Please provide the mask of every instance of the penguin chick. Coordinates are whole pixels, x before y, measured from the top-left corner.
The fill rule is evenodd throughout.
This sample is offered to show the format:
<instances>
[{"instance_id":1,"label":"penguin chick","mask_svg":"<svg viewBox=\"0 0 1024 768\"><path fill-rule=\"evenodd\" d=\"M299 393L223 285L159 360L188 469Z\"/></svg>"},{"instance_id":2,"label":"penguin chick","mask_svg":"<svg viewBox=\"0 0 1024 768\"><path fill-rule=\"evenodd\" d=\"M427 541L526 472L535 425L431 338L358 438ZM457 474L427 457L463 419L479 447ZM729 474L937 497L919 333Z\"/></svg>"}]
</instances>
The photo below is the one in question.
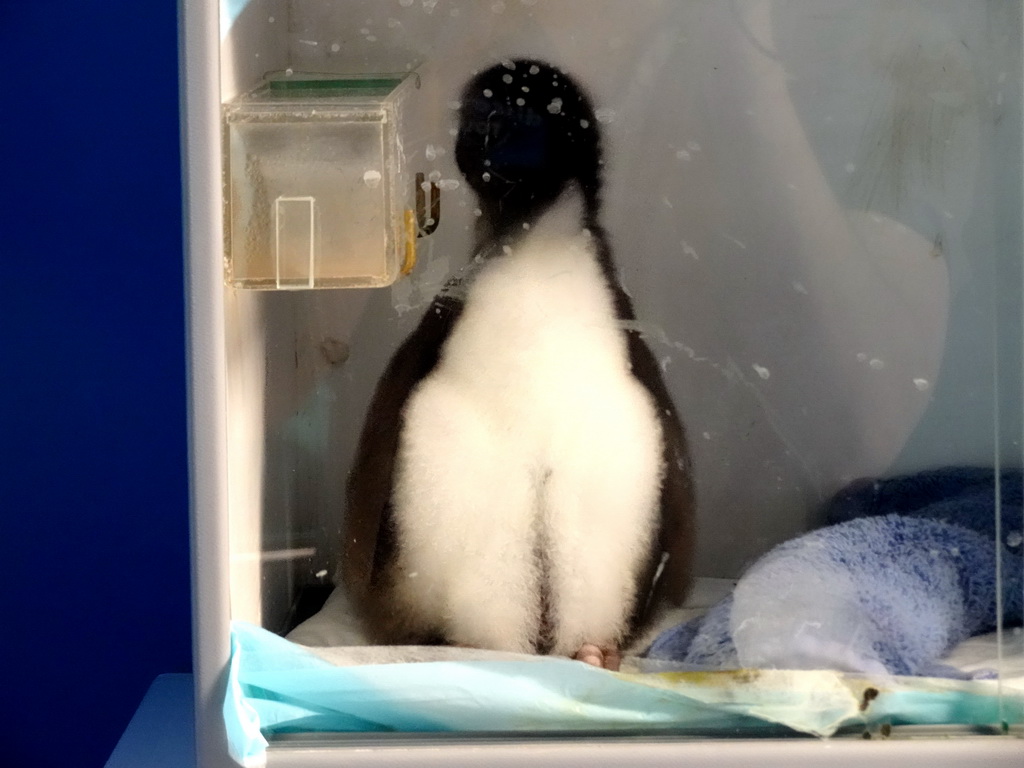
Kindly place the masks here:
<instances>
[{"instance_id":1,"label":"penguin chick","mask_svg":"<svg viewBox=\"0 0 1024 768\"><path fill-rule=\"evenodd\" d=\"M693 540L693 495L684 433L654 357L633 328L632 304L618 281L608 241L599 221L601 152L598 124L589 97L567 74L539 60L504 61L471 79L463 93L455 157L480 206L476 267L470 277L442 292L391 360L371 403L348 484L342 575L374 643L446 643L507 651L559 654L616 670L621 648L665 606L682 600L688 587Z\"/></svg>"}]
</instances>

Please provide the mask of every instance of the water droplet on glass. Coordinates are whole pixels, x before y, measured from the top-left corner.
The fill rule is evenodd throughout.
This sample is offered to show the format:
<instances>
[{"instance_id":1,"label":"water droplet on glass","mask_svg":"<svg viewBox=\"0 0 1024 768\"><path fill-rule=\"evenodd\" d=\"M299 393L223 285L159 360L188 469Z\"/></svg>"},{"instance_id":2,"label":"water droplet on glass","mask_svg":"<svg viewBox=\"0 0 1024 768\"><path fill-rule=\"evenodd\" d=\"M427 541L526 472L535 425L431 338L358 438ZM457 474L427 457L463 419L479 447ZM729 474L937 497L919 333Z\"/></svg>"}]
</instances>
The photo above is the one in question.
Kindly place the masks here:
<instances>
[{"instance_id":1,"label":"water droplet on glass","mask_svg":"<svg viewBox=\"0 0 1024 768\"><path fill-rule=\"evenodd\" d=\"M274 16L270 16L268 19L269 24L270 23L274 23L275 22L275 18Z\"/></svg>"},{"instance_id":2,"label":"water droplet on glass","mask_svg":"<svg viewBox=\"0 0 1024 768\"><path fill-rule=\"evenodd\" d=\"M885 366L885 362L877 358L875 358L870 360L869 365L873 370L882 370Z\"/></svg>"},{"instance_id":3,"label":"water droplet on glass","mask_svg":"<svg viewBox=\"0 0 1024 768\"><path fill-rule=\"evenodd\" d=\"M363 175L363 180L366 185L372 189L377 187L379 185L383 175L377 170L368 170Z\"/></svg>"},{"instance_id":4,"label":"water droplet on glass","mask_svg":"<svg viewBox=\"0 0 1024 768\"><path fill-rule=\"evenodd\" d=\"M524 85L521 87L521 91L525 93L528 93L530 89L529 90L529 86Z\"/></svg>"},{"instance_id":5,"label":"water droplet on glass","mask_svg":"<svg viewBox=\"0 0 1024 768\"><path fill-rule=\"evenodd\" d=\"M328 573L327 569L322 569L315 574L316 577L322 579L326 577Z\"/></svg>"},{"instance_id":6,"label":"water droplet on glass","mask_svg":"<svg viewBox=\"0 0 1024 768\"><path fill-rule=\"evenodd\" d=\"M489 98L493 97L493 91L490 89L484 89L483 92L484 97Z\"/></svg>"},{"instance_id":7,"label":"water droplet on glass","mask_svg":"<svg viewBox=\"0 0 1024 768\"><path fill-rule=\"evenodd\" d=\"M513 78L512 75L506 73L502 78L503 82L507 84L511 84L513 82Z\"/></svg>"},{"instance_id":8,"label":"water droplet on glass","mask_svg":"<svg viewBox=\"0 0 1024 768\"><path fill-rule=\"evenodd\" d=\"M525 99L521 98L517 98L516 102L517 106L525 106Z\"/></svg>"},{"instance_id":9,"label":"water droplet on glass","mask_svg":"<svg viewBox=\"0 0 1024 768\"><path fill-rule=\"evenodd\" d=\"M677 159L682 160L689 161L692 156L690 152L686 150L682 149L676 152L675 155Z\"/></svg>"},{"instance_id":10,"label":"water droplet on glass","mask_svg":"<svg viewBox=\"0 0 1024 768\"><path fill-rule=\"evenodd\" d=\"M295 73L293 69L289 67L285 71L286 76L291 76Z\"/></svg>"},{"instance_id":11,"label":"water droplet on glass","mask_svg":"<svg viewBox=\"0 0 1024 768\"><path fill-rule=\"evenodd\" d=\"M540 70L539 66L537 65L532 65L529 70L530 75L534 75L539 74Z\"/></svg>"},{"instance_id":12,"label":"water droplet on glass","mask_svg":"<svg viewBox=\"0 0 1024 768\"><path fill-rule=\"evenodd\" d=\"M864 353L859 353L856 355L856 359L860 362L865 362L867 359L867 355Z\"/></svg>"},{"instance_id":13,"label":"water droplet on glass","mask_svg":"<svg viewBox=\"0 0 1024 768\"><path fill-rule=\"evenodd\" d=\"M1007 535L1006 541L1007 547L1015 548L1024 543L1024 535L1020 532L1012 532Z\"/></svg>"},{"instance_id":14,"label":"water droplet on glass","mask_svg":"<svg viewBox=\"0 0 1024 768\"><path fill-rule=\"evenodd\" d=\"M856 170L856 166L853 162L845 164L845 168L846 172L852 174Z\"/></svg>"},{"instance_id":15,"label":"water droplet on glass","mask_svg":"<svg viewBox=\"0 0 1024 768\"><path fill-rule=\"evenodd\" d=\"M433 144L428 144L425 149L425 156L428 161L432 161L436 159L437 155L437 149Z\"/></svg>"},{"instance_id":16,"label":"water droplet on glass","mask_svg":"<svg viewBox=\"0 0 1024 768\"><path fill-rule=\"evenodd\" d=\"M369 35L370 33L370 29L365 27L359 30L361 35Z\"/></svg>"},{"instance_id":17,"label":"water droplet on glass","mask_svg":"<svg viewBox=\"0 0 1024 768\"><path fill-rule=\"evenodd\" d=\"M507 245L503 245L502 248L502 252L506 255L511 255L512 253L512 249L511 247Z\"/></svg>"},{"instance_id":18,"label":"water droplet on glass","mask_svg":"<svg viewBox=\"0 0 1024 768\"><path fill-rule=\"evenodd\" d=\"M484 182L488 182L491 180L491 176L490 172L483 172L481 176L481 177Z\"/></svg>"},{"instance_id":19,"label":"water droplet on glass","mask_svg":"<svg viewBox=\"0 0 1024 768\"><path fill-rule=\"evenodd\" d=\"M482 210L479 208L475 208L473 211L474 216L478 217L482 216Z\"/></svg>"},{"instance_id":20,"label":"water droplet on glass","mask_svg":"<svg viewBox=\"0 0 1024 768\"><path fill-rule=\"evenodd\" d=\"M552 114L558 114L561 112L562 104L562 99L556 97L551 101L547 107L547 111Z\"/></svg>"},{"instance_id":21,"label":"water droplet on glass","mask_svg":"<svg viewBox=\"0 0 1024 768\"><path fill-rule=\"evenodd\" d=\"M915 378L913 382L915 386L918 390L923 392L926 391L930 388L930 383L927 379L919 378Z\"/></svg>"},{"instance_id":22,"label":"water droplet on glass","mask_svg":"<svg viewBox=\"0 0 1024 768\"><path fill-rule=\"evenodd\" d=\"M596 111L595 115L598 121L605 124L611 123L616 118L616 111L610 108L601 108Z\"/></svg>"},{"instance_id":23,"label":"water droplet on glass","mask_svg":"<svg viewBox=\"0 0 1024 768\"><path fill-rule=\"evenodd\" d=\"M341 47L339 43L335 42L331 44L330 48L331 52L335 53L339 52Z\"/></svg>"},{"instance_id":24,"label":"water droplet on glass","mask_svg":"<svg viewBox=\"0 0 1024 768\"><path fill-rule=\"evenodd\" d=\"M369 35L365 38L367 42L376 42L378 38L373 35Z\"/></svg>"},{"instance_id":25,"label":"water droplet on glass","mask_svg":"<svg viewBox=\"0 0 1024 768\"><path fill-rule=\"evenodd\" d=\"M798 293L805 295L809 295L808 291L802 283L798 282L793 282L792 285L793 289Z\"/></svg>"},{"instance_id":26,"label":"water droplet on glass","mask_svg":"<svg viewBox=\"0 0 1024 768\"><path fill-rule=\"evenodd\" d=\"M707 440L710 440L712 436L709 432L706 431L702 433L703 438Z\"/></svg>"},{"instance_id":27,"label":"water droplet on glass","mask_svg":"<svg viewBox=\"0 0 1024 768\"><path fill-rule=\"evenodd\" d=\"M691 246L684 240L681 243L684 255L689 256L695 260L699 260L699 256L695 249Z\"/></svg>"},{"instance_id":28,"label":"water droplet on glass","mask_svg":"<svg viewBox=\"0 0 1024 768\"><path fill-rule=\"evenodd\" d=\"M752 367L760 378L766 380L770 377L770 371L765 367L761 366L757 364L752 364Z\"/></svg>"},{"instance_id":29,"label":"water droplet on glass","mask_svg":"<svg viewBox=\"0 0 1024 768\"><path fill-rule=\"evenodd\" d=\"M448 108L453 110L457 110L461 108L461 102L457 100L453 100L448 102Z\"/></svg>"},{"instance_id":30,"label":"water droplet on glass","mask_svg":"<svg viewBox=\"0 0 1024 768\"><path fill-rule=\"evenodd\" d=\"M426 13L429 14L433 12L437 4L437 0L423 0L423 8Z\"/></svg>"},{"instance_id":31,"label":"water droplet on glass","mask_svg":"<svg viewBox=\"0 0 1024 768\"><path fill-rule=\"evenodd\" d=\"M589 127L590 123L589 121L585 119L581 119L580 122L580 126L585 129Z\"/></svg>"},{"instance_id":32,"label":"water droplet on glass","mask_svg":"<svg viewBox=\"0 0 1024 768\"><path fill-rule=\"evenodd\" d=\"M387 25L390 29L394 29L401 26L401 21L395 18L388 18Z\"/></svg>"},{"instance_id":33,"label":"water droplet on glass","mask_svg":"<svg viewBox=\"0 0 1024 768\"><path fill-rule=\"evenodd\" d=\"M501 63L504 68L515 71L516 67L515 62L510 59L503 59Z\"/></svg>"},{"instance_id":34,"label":"water droplet on glass","mask_svg":"<svg viewBox=\"0 0 1024 768\"><path fill-rule=\"evenodd\" d=\"M432 170L428 175L428 177L431 181L436 182L440 180L441 176L441 172L438 170Z\"/></svg>"},{"instance_id":35,"label":"water droplet on glass","mask_svg":"<svg viewBox=\"0 0 1024 768\"><path fill-rule=\"evenodd\" d=\"M443 179L438 182L438 187L443 190L448 191L452 191L456 189L460 186L460 182L455 179Z\"/></svg>"}]
</instances>

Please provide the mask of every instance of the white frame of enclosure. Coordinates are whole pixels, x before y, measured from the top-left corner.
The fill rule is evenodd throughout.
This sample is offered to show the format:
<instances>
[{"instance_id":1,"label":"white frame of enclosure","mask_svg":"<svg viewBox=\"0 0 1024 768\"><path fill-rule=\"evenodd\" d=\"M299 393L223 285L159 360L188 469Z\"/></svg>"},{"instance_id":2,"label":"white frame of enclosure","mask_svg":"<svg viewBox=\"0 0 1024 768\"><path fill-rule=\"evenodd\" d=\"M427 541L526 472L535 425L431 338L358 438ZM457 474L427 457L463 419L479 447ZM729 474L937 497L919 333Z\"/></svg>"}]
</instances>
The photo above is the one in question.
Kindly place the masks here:
<instances>
[{"instance_id":1,"label":"white frame of enclosure","mask_svg":"<svg viewBox=\"0 0 1024 768\"><path fill-rule=\"evenodd\" d=\"M187 310L189 368L194 660L198 765L204 768L235 765L227 754L222 708L229 655L229 552L228 541L225 316L222 254L223 250L219 9L217 0L182 0L180 7L182 130L184 154ZM322 746L275 744L268 751L269 766L448 766L465 765L516 766L528 763L536 766L605 765L677 766L682 765L781 767L796 764L823 766L899 765L903 768L977 765L989 768L1020 765L1024 744L1019 738L996 736L878 741L797 739L723 739L683 741L613 738L543 741L526 738L491 741L470 738L463 742L406 741L376 744L370 735L349 746L326 742Z\"/></svg>"}]
</instances>

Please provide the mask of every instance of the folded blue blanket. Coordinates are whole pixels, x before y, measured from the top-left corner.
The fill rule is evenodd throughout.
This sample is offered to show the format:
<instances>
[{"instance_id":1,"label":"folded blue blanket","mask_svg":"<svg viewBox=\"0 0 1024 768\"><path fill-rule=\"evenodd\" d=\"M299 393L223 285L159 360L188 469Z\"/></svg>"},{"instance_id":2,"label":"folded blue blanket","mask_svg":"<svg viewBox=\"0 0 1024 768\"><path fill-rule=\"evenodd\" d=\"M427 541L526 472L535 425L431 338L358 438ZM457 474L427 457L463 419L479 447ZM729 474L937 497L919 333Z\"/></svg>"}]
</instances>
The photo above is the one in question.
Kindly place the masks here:
<instances>
[{"instance_id":1,"label":"folded blue blanket","mask_svg":"<svg viewBox=\"0 0 1024 768\"><path fill-rule=\"evenodd\" d=\"M1000 478L1000 543L996 545L996 491L992 470L951 468L887 480L858 482L837 495L826 511L826 519L834 524L782 544L757 561L738 583L733 594L712 608L706 615L660 634L645 655L710 668L752 667L802 669L823 668L869 674L961 676L938 662L959 642L995 627L999 608L1008 624L1020 623L1024 617L1024 557L1021 550L1022 513L1020 472L1005 472ZM997 586L997 556L1001 557L1002 581Z\"/></svg>"},{"instance_id":2,"label":"folded blue blanket","mask_svg":"<svg viewBox=\"0 0 1024 768\"><path fill-rule=\"evenodd\" d=\"M1001 541L1012 551L1020 555L1024 521L1024 472L1015 469L1000 472L998 488L991 468L966 467L949 467L881 480L864 479L856 481L837 493L825 508L825 520L830 525L862 517L890 514L899 514L934 519L971 529L994 541L996 534L996 493L1000 496Z\"/></svg>"}]
</instances>

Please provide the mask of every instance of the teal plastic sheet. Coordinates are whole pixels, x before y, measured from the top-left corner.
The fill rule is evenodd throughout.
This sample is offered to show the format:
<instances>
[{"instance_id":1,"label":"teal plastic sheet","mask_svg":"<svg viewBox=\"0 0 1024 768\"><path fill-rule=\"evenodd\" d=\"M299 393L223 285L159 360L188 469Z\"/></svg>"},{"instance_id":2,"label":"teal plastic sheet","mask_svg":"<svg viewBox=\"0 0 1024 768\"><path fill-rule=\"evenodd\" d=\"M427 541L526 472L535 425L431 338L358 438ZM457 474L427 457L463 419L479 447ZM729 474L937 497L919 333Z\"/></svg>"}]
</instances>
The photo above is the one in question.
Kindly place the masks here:
<instances>
[{"instance_id":1,"label":"teal plastic sheet","mask_svg":"<svg viewBox=\"0 0 1024 768\"><path fill-rule=\"evenodd\" d=\"M747 670L699 672L612 673L565 659L552 658L518 661L474 661L335 666L298 645L253 625L237 622L232 625L232 653L224 712L232 756L245 767L263 765L269 735L301 732L517 732L621 730L681 730L737 734L781 726L801 733L826 736L847 725L924 724L994 725L1024 723L1024 691L989 681L956 681L920 678L893 678L883 684L828 671Z\"/></svg>"}]
</instances>

